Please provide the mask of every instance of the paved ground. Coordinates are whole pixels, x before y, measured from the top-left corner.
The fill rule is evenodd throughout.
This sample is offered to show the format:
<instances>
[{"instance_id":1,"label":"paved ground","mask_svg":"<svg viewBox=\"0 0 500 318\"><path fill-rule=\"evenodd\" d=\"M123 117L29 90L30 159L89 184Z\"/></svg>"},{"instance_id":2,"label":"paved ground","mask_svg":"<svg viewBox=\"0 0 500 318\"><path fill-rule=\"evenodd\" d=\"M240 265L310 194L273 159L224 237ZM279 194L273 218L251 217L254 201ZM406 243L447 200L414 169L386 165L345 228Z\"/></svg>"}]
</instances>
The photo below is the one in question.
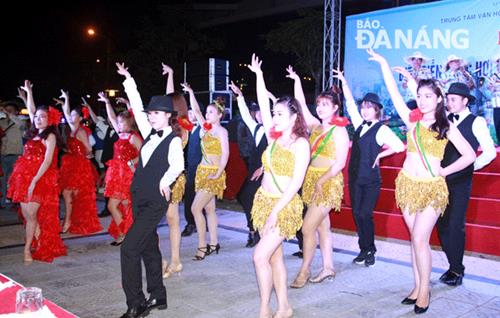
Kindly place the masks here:
<instances>
[{"instance_id":1,"label":"paved ground","mask_svg":"<svg viewBox=\"0 0 500 318\"><path fill-rule=\"evenodd\" d=\"M0 209L0 244L0 272L25 285L41 287L45 297L81 317L119 317L126 309L125 300L120 283L119 248L108 245L112 238L104 233L88 237L65 236L65 242L69 249L69 255L58 259L52 264L36 262L28 266L22 264L22 227L18 225L6 225L16 220L15 213ZM181 254L185 268L182 273L165 281L168 293L169 308L165 311L152 313L149 317L257 317L259 298L253 265L251 261L252 250L244 247L247 236L244 214L232 210L238 209L232 202L223 202L219 205L219 239L222 247L219 255L212 255L200 263L190 260L196 249L196 235L182 239ZM368 268L350 263L357 251L357 239L350 233L334 232L333 237L335 250L334 259L337 275L334 281L316 285L310 284L299 290L289 290L290 301L295 311L295 317L414 317L413 307L399 304L412 288L412 276L408 242L377 240L378 256L375 268ZM467 256L465 262L467 273L462 286L454 288L439 283L438 278L445 268L446 264L442 251L433 250L432 296L430 308L425 317L500 317L500 264L498 258L478 256ZM290 255L298 249L295 241L284 243L289 283L300 267L300 259ZM159 229L162 250L168 257L168 226L162 225ZM313 263L313 275L320 269L319 251ZM101 220L106 227L110 217Z\"/></svg>"}]
</instances>

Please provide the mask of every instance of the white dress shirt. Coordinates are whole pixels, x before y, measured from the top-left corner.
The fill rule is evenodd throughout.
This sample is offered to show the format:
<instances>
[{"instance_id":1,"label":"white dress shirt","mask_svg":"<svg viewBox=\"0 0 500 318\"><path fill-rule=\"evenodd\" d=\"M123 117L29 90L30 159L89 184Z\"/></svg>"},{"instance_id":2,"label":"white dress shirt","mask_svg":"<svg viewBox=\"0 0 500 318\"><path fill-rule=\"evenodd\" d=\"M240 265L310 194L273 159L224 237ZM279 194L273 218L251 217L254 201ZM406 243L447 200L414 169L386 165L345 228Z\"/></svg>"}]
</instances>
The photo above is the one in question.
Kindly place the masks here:
<instances>
[{"instance_id":1,"label":"white dress shirt","mask_svg":"<svg viewBox=\"0 0 500 318\"><path fill-rule=\"evenodd\" d=\"M495 146L485 119L477 115L472 125L472 131L475 137L478 141L481 148L482 152L476 159L474 163L474 170L478 170L489 164L497 155ZM458 119L452 122L456 127L471 113L467 106L464 110L454 115L459 115Z\"/></svg>"},{"instance_id":2,"label":"white dress shirt","mask_svg":"<svg viewBox=\"0 0 500 318\"><path fill-rule=\"evenodd\" d=\"M241 116L244 122L251 132L251 133L254 138L256 146L258 146L265 133L265 131L262 125L261 125L257 131L255 133L255 129L258 124L252 117L247 106L243 96L238 96L237 101Z\"/></svg>"},{"instance_id":3,"label":"white dress shirt","mask_svg":"<svg viewBox=\"0 0 500 318\"><path fill-rule=\"evenodd\" d=\"M141 133L144 139L151 133L152 127L149 122L145 113L142 101L135 82L133 78L128 78L123 83L126 92L132 109L134 114L134 118ZM182 172L184 168L183 152L182 141L180 137L174 137L171 142L168 153L168 158L169 168L160 180L160 187L163 188L174 183L177 178ZM172 128L169 126L163 129L162 138L157 134L152 135L149 141L143 144L140 153L143 167L145 167L152 155L154 151L163 140L172 132Z\"/></svg>"},{"instance_id":4,"label":"white dress shirt","mask_svg":"<svg viewBox=\"0 0 500 318\"><path fill-rule=\"evenodd\" d=\"M404 151L405 147L403 143L394 133L390 128L383 124L377 132L376 137L376 141L379 146L386 145L390 147L394 151L397 153ZM351 102L347 102L347 110L349 114L355 130L357 130L363 123L363 119L360 113L356 104ZM364 124L359 135L362 136L378 122L378 120L373 120L371 126Z\"/></svg>"}]
</instances>

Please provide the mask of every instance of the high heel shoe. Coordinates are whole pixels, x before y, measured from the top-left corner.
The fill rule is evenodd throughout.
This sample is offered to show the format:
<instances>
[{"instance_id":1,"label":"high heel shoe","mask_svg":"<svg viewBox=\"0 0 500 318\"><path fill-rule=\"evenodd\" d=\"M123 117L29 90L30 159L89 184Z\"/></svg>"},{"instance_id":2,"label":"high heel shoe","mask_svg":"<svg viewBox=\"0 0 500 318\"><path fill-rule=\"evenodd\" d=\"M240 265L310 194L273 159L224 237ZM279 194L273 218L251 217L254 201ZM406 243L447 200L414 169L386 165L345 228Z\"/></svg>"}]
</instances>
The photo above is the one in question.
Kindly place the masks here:
<instances>
[{"instance_id":1,"label":"high heel shoe","mask_svg":"<svg viewBox=\"0 0 500 318\"><path fill-rule=\"evenodd\" d=\"M293 309L291 308L286 309L288 310L281 311L279 310L271 317L276 318L289 318L293 316Z\"/></svg>"},{"instance_id":2,"label":"high heel shoe","mask_svg":"<svg viewBox=\"0 0 500 318\"><path fill-rule=\"evenodd\" d=\"M323 272L320 273L320 274L313 278L310 278L309 281L311 283L321 283L326 280L328 281L332 281L335 278L336 274L335 272L331 272L330 274L323 275Z\"/></svg>"},{"instance_id":3,"label":"high heel shoe","mask_svg":"<svg viewBox=\"0 0 500 318\"><path fill-rule=\"evenodd\" d=\"M196 261L200 261L204 259L208 255L210 255L210 245L206 244L208 245L205 247L198 247L197 250L204 254L201 256L196 254L192 260Z\"/></svg>"},{"instance_id":4,"label":"high heel shoe","mask_svg":"<svg viewBox=\"0 0 500 318\"><path fill-rule=\"evenodd\" d=\"M430 300L431 294L429 291L429 302L427 306L425 307L419 307L416 303L416 299L415 301L414 310L415 314L421 314L425 313L428 309L430 304Z\"/></svg>"},{"instance_id":5,"label":"high heel shoe","mask_svg":"<svg viewBox=\"0 0 500 318\"><path fill-rule=\"evenodd\" d=\"M173 275L173 274L182 272L183 267L184 266L180 263L176 265L170 264L163 273L163 278L166 279Z\"/></svg>"},{"instance_id":6,"label":"high heel shoe","mask_svg":"<svg viewBox=\"0 0 500 318\"><path fill-rule=\"evenodd\" d=\"M299 273L295 279L291 284L290 287L296 289L303 288L309 280L311 275L308 272L306 275L302 275L299 271Z\"/></svg>"},{"instance_id":7,"label":"high heel shoe","mask_svg":"<svg viewBox=\"0 0 500 318\"><path fill-rule=\"evenodd\" d=\"M207 255L209 255L215 252L217 254L219 254L220 246L219 242L218 244L214 245L208 245L208 250Z\"/></svg>"},{"instance_id":8,"label":"high heel shoe","mask_svg":"<svg viewBox=\"0 0 500 318\"><path fill-rule=\"evenodd\" d=\"M408 305L414 305L416 303L417 299L412 299L408 297L404 298L401 302L401 304Z\"/></svg>"},{"instance_id":9,"label":"high heel shoe","mask_svg":"<svg viewBox=\"0 0 500 318\"><path fill-rule=\"evenodd\" d=\"M30 264L34 261L33 260L32 256L31 251L24 251L24 263L26 264Z\"/></svg>"},{"instance_id":10,"label":"high heel shoe","mask_svg":"<svg viewBox=\"0 0 500 318\"><path fill-rule=\"evenodd\" d=\"M69 229L71 225L69 223L65 223L63 226L61 233L64 234L68 233Z\"/></svg>"}]
</instances>

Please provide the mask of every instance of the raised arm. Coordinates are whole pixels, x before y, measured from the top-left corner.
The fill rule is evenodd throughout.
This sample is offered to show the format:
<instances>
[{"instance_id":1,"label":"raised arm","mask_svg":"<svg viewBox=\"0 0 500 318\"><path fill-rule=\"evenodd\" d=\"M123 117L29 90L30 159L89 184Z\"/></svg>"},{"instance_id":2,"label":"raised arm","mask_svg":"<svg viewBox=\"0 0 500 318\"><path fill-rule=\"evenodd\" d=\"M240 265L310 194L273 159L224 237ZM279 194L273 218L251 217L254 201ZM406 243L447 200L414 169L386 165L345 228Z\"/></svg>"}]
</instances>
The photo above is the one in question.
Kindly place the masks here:
<instances>
[{"instance_id":1,"label":"raised arm","mask_svg":"<svg viewBox=\"0 0 500 318\"><path fill-rule=\"evenodd\" d=\"M302 110L304 118L309 129L320 124L320 122L317 118L312 115L308 108L299 75L294 71L292 66L289 65L286 70L288 73L285 77L292 79L294 82L294 97L298 100Z\"/></svg>"},{"instance_id":2,"label":"raised arm","mask_svg":"<svg viewBox=\"0 0 500 318\"><path fill-rule=\"evenodd\" d=\"M82 107L86 107L88 109L89 113L90 116L93 122L96 123L98 122L98 120L97 116L90 105L84 97L81 97L82 103Z\"/></svg>"},{"instance_id":3,"label":"raised arm","mask_svg":"<svg viewBox=\"0 0 500 318\"><path fill-rule=\"evenodd\" d=\"M127 110L130 110L131 109L130 102L129 103L128 99L122 97L118 97L116 98L115 99L115 100L117 104L122 104L126 106Z\"/></svg>"},{"instance_id":4,"label":"raised arm","mask_svg":"<svg viewBox=\"0 0 500 318\"><path fill-rule=\"evenodd\" d=\"M418 85L416 80L415 79L406 68L398 66L392 68L393 70L394 71L400 74L404 77L406 85L406 88L409 89L414 98L416 99L417 95L417 89Z\"/></svg>"},{"instance_id":5,"label":"raised arm","mask_svg":"<svg viewBox=\"0 0 500 318\"><path fill-rule=\"evenodd\" d=\"M206 120L205 119L202 113L199 105L192 89L188 83L181 83L181 84L183 91L188 93L191 107L198 122L202 127Z\"/></svg>"},{"instance_id":6,"label":"raised arm","mask_svg":"<svg viewBox=\"0 0 500 318\"><path fill-rule=\"evenodd\" d=\"M117 73L125 77L125 81L123 83L129 102L134 115L134 118L141 134L144 139L151 133L152 127L148 120L147 115L143 110L144 110L142 99L137 88L137 86L134 80L131 76L128 70L128 67L125 67L124 63L116 63L117 69Z\"/></svg>"},{"instance_id":7,"label":"raised arm","mask_svg":"<svg viewBox=\"0 0 500 318\"><path fill-rule=\"evenodd\" d=\"M70 128L73 133L78 129L71 121L70 107L69 100L69 94L68 92L61 89L61 94L59 98L61 98L63 102L62 104L62 108L64 116L65 116L66 122L70 127Z\"/></svg>"},{"instance_id":8,"label":"raised arm","mask_svg":"<svg viewBox=\"0 0 500 318\"><path fill-rule=\"evenodd\" d=\"M262 62L254 53L252 56L251 64L247 66L250 70L256 74L256 78L257 98L258 102L261 112L263 124L268 140L271 140L269 133L273 125L271 110L269 100L269 94L264 80L263 73L261 68Z\"/></svg>"},{"instance_id":9,"label":"raised arm","mask_svg":"<svg viewBox=\"0 0 500 318\"><path fill-rule=\"evenodd\" d=\"M173 93L174 93L174 78L173 80L174 73L173 69L170 66L163 63L162 64L162 75L166 75L167 76L166 93L167 95Z\"/></svg>"},{"instance_id":10,"label":"raised arm","mask_svg":"<svg viewBox=\"0 0 500 318\"><path fill-rule=\"evenodd\" d=\"M394 78L390 67L386 59L382 56L378 54L370 48L366 51L370 56L369 60L378 62L381 68L386 87L390 95L395 108L401 118L406 125L410 128L411 124L409 118L410 110L407 106L405 102L398 89L397 84Z\"/></svg>"},{"instance_id":11,"label":"raised arm","mask_svg":"<svg viewBox=\"0 0 500 318\"><path fill-rule=\"evenodd\" d=\"M243 94L237 85L236 86L232 80L230 86L230 87L233 92L237 97L237 105L240 112L242 118L245 124L249 129L252 134L253 134L257 125L257 123L252 117L245 101Z\"/></svg>"},{"instance_id":12,"label":"raised arm","mask_svg":"<svg viewBox=\"0 0 500 318\"><path fill-rule=\"evenodd\" d=\"M99 92L98 95L98 101L104 102L105 104L107 115L110 122L112 126L116 133L119 133L117 118L114 110L109 100L106 96L104 92Z\"/></svg>"},{"instance_id":13,"label":"raised arm","mask_svg":"<svg viewBox=\"0 0 500 318\"><path fill-rule=\"evenodd\" d=\"M19 88L21 89L18 89L19 96L25 103L29 113L30 121L31 122L33 122L35 113L36 112L36 108L33 95L32 87L33 87L32 83L28 80L24 80L24 85Z\"/></svg>"},{"instance_id":14,"label":"raised arm","mask_svg":"<svg viewBox=\"0 0 500 318\"><path fill-rule=\"evenodd\" d=\"M333 77L338 79L342 84L342 91L345 97L346 101L346 107L354 127L356 129L362 124L363 120L360 114L357 106L351 91L348 85L348 83L343 74L343 72L338 69L333 71L334 73Z\"/></svg>"}]
</instances>

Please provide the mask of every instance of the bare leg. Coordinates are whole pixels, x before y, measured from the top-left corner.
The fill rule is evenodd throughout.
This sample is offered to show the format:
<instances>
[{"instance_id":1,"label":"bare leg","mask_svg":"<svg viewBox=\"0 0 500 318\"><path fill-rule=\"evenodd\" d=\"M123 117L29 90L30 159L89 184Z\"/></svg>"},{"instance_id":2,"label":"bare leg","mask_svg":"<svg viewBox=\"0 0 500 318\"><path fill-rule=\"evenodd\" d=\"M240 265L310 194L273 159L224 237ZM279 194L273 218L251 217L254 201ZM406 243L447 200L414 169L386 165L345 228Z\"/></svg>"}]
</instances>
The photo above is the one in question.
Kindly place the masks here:
<instances>
[{"instance_id":1,"label":"bare leg","mask_svg":"<svg viewBox=\"0 0 500 318\"><path fill-rule=\"evenodd\" d=\"M218 221L216 212L215 197L214 195L209 202L205 207L205 210L207 218L209 234L210 238L210 245L214 246L218 244L218 238L217 231Z\"/></svg>"},{"instance_id":2,"label":"bare leg","mask_svg":"<svg viewBox=\"0 0 500 318\"><path fill-rule=\"evenodd\" d=\"M319 236L320 248L322 256L323 264L323 268L321 272L318 276L318 279L330 275L335 275L332 254L333 254L332 247L332 236L330 228L330 224L329 211L331 209L326 208L322 208L321 214L324 216L323 219L318 228Z\"/></svg>"},{"instance_id":3,"label":"bare leg","mask_svg":"<svg viewBox=\"0 0 500 318\"><path fill-rule=\"evenodd\" d=\"M272 275L274 288L276 293L278 306L277 315L291 311L291 307L288 301L287 290L287 275L286 268L284 263L283 254L283 248L281 243L274 252L271 257L270 261L272 269Z\"/></svg>"},{"instance_id":4,"label":"bare leg","mask_svg":"<svg viewBox=\"0 0 500 318\"><path fill-rule=\"evenodd\" d=\"M415 284L414 288L408 297L412 299L416 299L418 294L418 291L420 287L420 283L419 272L418 272L416 260L414 247L412 242L410 242L411 244L410 245L412 257L412 268L414 276L414 284ZM413 231L415 220L415 214L411 214L407 211L403 211L403 217L411 236Z\"/></svg>"},{"instance_id":5,"label":"bare leg","mask_svg":"<svg viewBox=\"0 0 500 318\"><path fill-rule=\"evenodd\" d=\"M65 189L62 193L64 199L65 205L65 210L66 212L62 231L64 232L62 233L66 233L71 225L72 206L72 202L73 192L74 191Z\"/></svg>"},{"instance_id":6,"label":"bare leg","mask_svg":"<svg viewBox=\"0 0 500 318\"><path fill-rule=\"evenodd\" d=\"M432 260L430 246L430 238L432 230L439 216L433 208L427 207L423 212L417 213L412 234L412 243L414 250L419 277L420 288L418 289L417 304L420 307L427 307L429 304L430 278L432 267Z\"/></svg>"},{"instance_id":7,"label":"bare leg","mask_svg":"<svg viewBox=\"0 0 500 318\"><path fill-rule=\"evenodd\" d=\"M206 223L205 219L203 215L203 210L213 197L213 195L209 193L202 191L198 191L200 192L196 192L194 200L192 206L192 212L194 217L198 235L199 242L198 244L198 248L206 248ZM197 255L201 257L204 256L202 252L198 250Z\"/></svg>"},{"instance_id":8,"label":"bare leg","mask_svg":"<svg viewBox=\"0 0 500 318\"><path fill-rule=\"evenodd\" d=\"M176 267L181 264L180 257L180 248L181 234L179 220L179 207L178 203L174 204L170 204L168 208L166 218L167 218L167 222L169 226L169 234L171 249L171 266Z\"/></svg>"},{"instance_id":9,"label":"bare leg","mask_svg":"<svg viewBox=\"0 0 500 318\"><path fill-rule=\"evenodd\" d=\"M21 203L21 207L23 215L26 221L26 231L24 253L24 258L25 262L30 262L33 260L31 254L31 247L35 233L35 231L38 225L37 218L37 214L40 204L35 202L28 203Z\"/></svg>"},{"instance_id":10,"label":"bare leg","mask_svg":"<svg viewBox=\"0 0 500 318\"><path fill-rule=\"evenodd\" d=\"M264 235L262 233L261 238L254 251L253 258L260 294L260 317L271 317L270 300L273 285L273 275L274 271L271 265L271 259L273 255L281 245L283 240L283 237L279 235L279 231L275 230ZM282 304L288 300L281 299ZM278 283L283 280L282 276L278 281ZM286 272L285 274L285 285L286 283Z\"/></svg>"},{"instance_id":11,"label":"bare leg","mask_svg":"<svg viewBox=\"0 0 500 318\"><path fill-rule=\"evenodd\" d=\"M121 224L122 220L122 216L120 211L118 207L122 200L114 198L109 198L107 206L108 209L111 214L113 219L117 226L119 226ZM122 235L122 233L119 234Z\"/></svg>"}]
</instances>

